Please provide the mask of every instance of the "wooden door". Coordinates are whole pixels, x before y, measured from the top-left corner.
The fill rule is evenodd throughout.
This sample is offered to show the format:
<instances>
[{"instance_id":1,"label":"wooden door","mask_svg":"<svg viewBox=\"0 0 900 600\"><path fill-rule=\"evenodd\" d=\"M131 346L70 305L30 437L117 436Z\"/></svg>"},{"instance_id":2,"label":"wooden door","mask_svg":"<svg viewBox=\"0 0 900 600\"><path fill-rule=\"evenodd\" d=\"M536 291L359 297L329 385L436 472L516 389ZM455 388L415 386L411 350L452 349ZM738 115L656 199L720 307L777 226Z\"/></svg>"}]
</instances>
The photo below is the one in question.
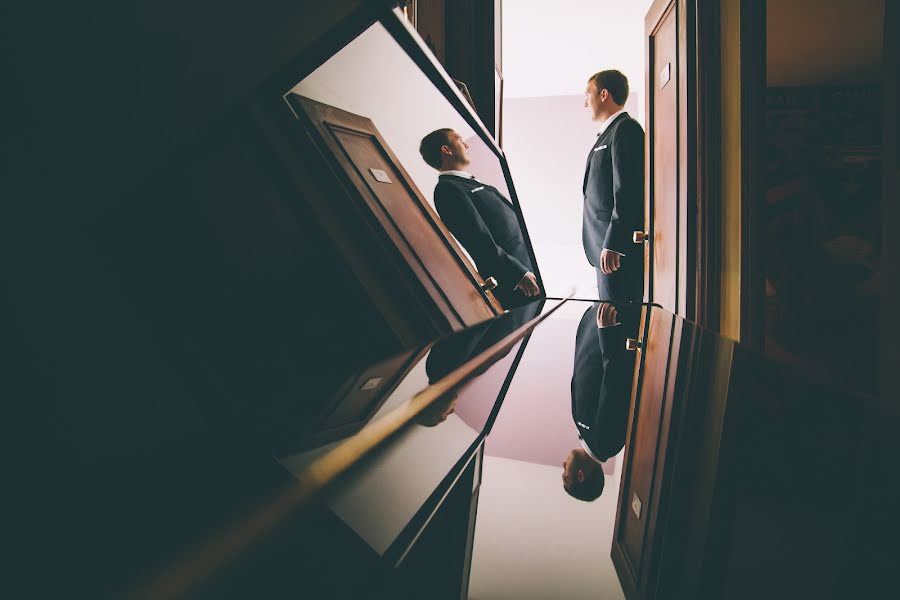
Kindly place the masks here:
<instances>
[{"instance_id":1,"label":"wooden door","mask_svg":"<svg viewBox=\"0 0 900 600\"><path fill-rule=\"evenodd\" d=\"M653 548L657 529L662 474L666 466L665 453L671 415L671 404L675 379L673 371L678 362L680 345L673 345L673 341L681 338L682 322L669 312L645 306L639 338L642 344L633 394L624 454L623 471L611 552L612 559L625 595L630 600L654 597L653 591L658 564L654 564Z\"/></svg>"},{"instance_id":2,"label":"wooden door","mask_svg":"<svg viewBox=\"0 0 900 600\"><path fill-rule=\"evenodd\" d=\"M290 99L298 115L304 116L306 124L340 177L349 184L348 190L357 201L353 208L365 212L374 226L382 231L399 255L399 267L406 267L420 290L423 302L429 309L439 312L455 330L492 318L503 310L490 292L484 290L482 280L467 261L451 236L425 199L370 119L294 94Z\"/></svg>"},{"instance_id":3,"label":"wooden door","mask_svg":"<svg viewBox=\"0 0 900 600\"><path fill-rule=\"evenodd\" d=\"M688 8L685 0L656 0L645 18L646 48L647 153L645 214L649 243L645 251L646 270L645 299L658 304L675 314L683 314L687 307L691 276L688 264L688 169L691 159L689 155L688 114L687 30Z\"/></svg>"}]
</instances>

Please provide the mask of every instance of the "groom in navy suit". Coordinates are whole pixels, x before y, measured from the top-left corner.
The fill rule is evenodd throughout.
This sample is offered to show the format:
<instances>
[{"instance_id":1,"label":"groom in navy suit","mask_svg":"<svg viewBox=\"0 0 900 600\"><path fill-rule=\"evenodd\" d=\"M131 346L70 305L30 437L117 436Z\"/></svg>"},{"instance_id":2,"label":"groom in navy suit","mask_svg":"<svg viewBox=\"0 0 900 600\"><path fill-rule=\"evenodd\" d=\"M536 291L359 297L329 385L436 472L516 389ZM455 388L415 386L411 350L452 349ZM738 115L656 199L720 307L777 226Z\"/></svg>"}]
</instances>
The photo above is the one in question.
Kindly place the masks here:
<instances>
[{"instance_id":1,"label":"groom in navy suit","mask_svg":"<svg viewBox=\"0 0 900 600\"><path fill-rule=\"evenodd\" d=\"M599 299L620 302L640 302L643 298L644 247L632 243L633 232L644 230L644 132L639 123L628 115L623 108L629 93L628 79L619 71L608 70L596 73L589 79L585 94L585 105L594 121L600 124L598 136L587 158L583 184L583 244L588 261L596 268Z\"/></svg>"},{"instance_id":2,"label":"groom in navy suit","mask_svg":"<svg viewBox=\"0 0 900 600\"><path fill-rule=\"evenodd\" d=\"M625 304L619 305L602 302L593 304L585 311L577 330L571 392L572 415L579 434L580 446L570 451L563 464L563 487L572 497L586 501L592 501L601 495L604 485L603 463L620 452L625 442L635 365L636 353L626 349L626 339L637 337L641 311L639 305Z\"/></svg>"},{"instance_id":3,"label":"groom in navy suit","mask_svg":"<svg viewBox=\"0 0 900 600\"><path fill-rule=\"evenodd\" d=\"M447 227L471 256L482 278L495 277L499 283L493 294L506 309L525 304L541 294L516 213L509 199L493 186L475 179L466 169L470 163L467 145L459 134L451 129L446 128L431 132L421 141L420 152L425 162L440 172L439 181L434 190L435 208Z\"/></svg>"}]
</instances>

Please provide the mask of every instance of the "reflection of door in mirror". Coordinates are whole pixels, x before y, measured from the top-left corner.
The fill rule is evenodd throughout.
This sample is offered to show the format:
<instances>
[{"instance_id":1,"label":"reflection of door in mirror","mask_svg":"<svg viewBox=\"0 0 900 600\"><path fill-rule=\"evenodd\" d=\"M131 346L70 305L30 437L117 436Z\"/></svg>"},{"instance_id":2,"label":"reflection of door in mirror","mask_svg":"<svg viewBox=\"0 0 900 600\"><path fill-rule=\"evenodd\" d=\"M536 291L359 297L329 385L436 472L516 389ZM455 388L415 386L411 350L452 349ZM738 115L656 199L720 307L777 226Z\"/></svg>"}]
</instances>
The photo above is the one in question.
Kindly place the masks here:
<instances>
[{"instance_id":1,"label":"reflection of door in mirror","mask_svg":"<svg viewBox=\"0 0 900 600\"><path fill-rule=\"evenodd\" d=\"M469 268L458 247L400 162L388 146L371 119L293 94L292 103L328 160L351 185L350 190L359 200L357 207L372 216L374 225L380 226L421 286L425 302L440 312L455 329L491 318L503 309L485 288L481 279Z\"/></svg>"},{"instance_id":2,"label":"reflection of door in mirror","mask_svg":"<svg viewBox=\"0 0 900 600\"><path fill-rule=\"evenodd\" d=\"M354 372L347 378L335 393L318 407L314 415L302 421L302 430L293 433L278 450L282 453L313 449L352 436L363 428L378 412L404 378L422 358L426 352L427 348L407 352Z\"/></svg>"}]
</instances>

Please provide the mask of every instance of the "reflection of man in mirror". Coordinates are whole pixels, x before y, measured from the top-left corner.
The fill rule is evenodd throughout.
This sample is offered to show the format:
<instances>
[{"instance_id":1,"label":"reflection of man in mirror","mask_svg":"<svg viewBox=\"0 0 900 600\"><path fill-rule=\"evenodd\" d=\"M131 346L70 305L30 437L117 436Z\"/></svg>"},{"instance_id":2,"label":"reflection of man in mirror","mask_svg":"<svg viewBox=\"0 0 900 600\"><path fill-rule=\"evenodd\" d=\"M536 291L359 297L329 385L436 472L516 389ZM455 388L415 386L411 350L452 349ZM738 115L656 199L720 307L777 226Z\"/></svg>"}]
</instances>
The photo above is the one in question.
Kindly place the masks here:
<instances>
[{"instance_id":1,"label":"reflection of man in mirror","mask_svg":"<svg viewBox=\"0 0 900 600\"><path fill-rule=\"evenodd\" d=\"M430 350L426 363L426 372L429 384L434 384L499 342L536 316L544 304L541 301L512 310L492 320L476 325L437 341ZM427 427L432 427L446 421L448 416L454 413L459 390L453 390L434 402L421 412L418 423ZM487 363L472 372L468 380L473 380L483 375L510 352L516 346L512 346L494 357L493 361ZM507 377L505 371L502 376Z\"/></svg>"},{"instance_id":2,"label":"reflection of man in mirror","mask_svg":"<svg viewBox=\"0 0 900 600\"><path fill-rule=\"evenodd\" d=\"M540 294L527 249L516 214L510 201L495 188L477 180L465 170L470 163L467 146L460 135L451 129L439 129L424 137L419 147L424 161L441 173L434 193L435 208L449 229L475 261L478 271L484 278L495 277L499 283L493 293L506 308L523 304L530 298Z\"/></svg>"},{"instance_id":3,"label":"reflection of man in mirror","mask_svg":"<svg viewBox=\"0 0 900 600\"><path fill-rule=\"evenodd\" d=\"M593 501L601 495L604 485L603 463L620 452L624 445L635 363L635 352L626 349L626 338L636 336L640 310L639 306L616 306L607 302L590 306L581 319L576 336L575 360L571 389L573 418L578 429L581 447L571 450L563 464L562 484L569 495L580 500Z\"/></svg>"},{"instance_id":4,"label":"reflection of man in mirror","mask_svg":"<svg viewBox=\"0 0 900 600\"><path fill-rule=\"evenodd\" d=\"M628 115L624 108L629 92L628 80L620 71L606 70L595 74L589 79L585 93L585 104L593 121L600 123L600 129L595 142L588 155L583 182L583 243L588 261L596 268L599 299L623 302L641 302L643 294L643 247L633 244L633 233L644 229L644 133L639 123Z\"/></svg>"},{"instance_id":5,"label":"reflection of man in mirror","mask_svg":"<svg viewBox=\"0 0 900 600\"><path fill-rule=\"evenodd\" d=\"M458 394L456 391L451 391L442 397L434 401L420 413L417 418L417 422L424 427L434 427L446 421L449 415L454 413Z\"/></svg>"}]
</instances>

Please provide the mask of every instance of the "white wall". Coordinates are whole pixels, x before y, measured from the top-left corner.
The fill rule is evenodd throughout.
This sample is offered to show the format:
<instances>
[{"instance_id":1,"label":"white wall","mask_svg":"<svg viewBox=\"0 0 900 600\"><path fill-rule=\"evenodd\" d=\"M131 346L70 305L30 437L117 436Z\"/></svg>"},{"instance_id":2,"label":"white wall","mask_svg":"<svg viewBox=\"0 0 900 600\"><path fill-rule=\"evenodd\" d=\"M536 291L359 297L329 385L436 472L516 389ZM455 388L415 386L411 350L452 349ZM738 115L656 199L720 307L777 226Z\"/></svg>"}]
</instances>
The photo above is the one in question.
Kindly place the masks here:
<instances>
[{"instance_id":1,"label":"white wall","mask_svg":"<svg viewBox=\"0 0 900 600\"><path fill-rule=\"evenodd\" d=\"M644 17L653 0L562 0L551 3L541 0L512 0L503 4L503 53L504 95L508 98L582 94L588 77L597 71L613 68L623 71L635 89L643 91L644 67Z\"/></svg>"},{"instance_id":2,"label":"white wall","mask_svg":"<svg viewBox=\"0 0 900 600\"><path fill-rule=\"evenodd\" d=\"M546 600L552 598L605 600L624 599L610 556L620 474L607 475L604 493L596 501L589 503L576 500L567 495L561 484L561 468L487 456L484 460L482 484L478 507L469 593L470 600Z\"/></svg>"},{"instance_id":3,"label":"white wall","mask_svg":"<svg viewBox=\"0 0 900 600\"><path fill-rule=\"evenodd\" d=\"M446 127L453 128L465 138L474 137L474 131L397 44L380 23L376 23L293 88L293 92L371 119L427 200L433 204L433 191L438 179L438 173L424 162L418 151L421 139L432 130Z\"/></svg>"}]
</instances>

